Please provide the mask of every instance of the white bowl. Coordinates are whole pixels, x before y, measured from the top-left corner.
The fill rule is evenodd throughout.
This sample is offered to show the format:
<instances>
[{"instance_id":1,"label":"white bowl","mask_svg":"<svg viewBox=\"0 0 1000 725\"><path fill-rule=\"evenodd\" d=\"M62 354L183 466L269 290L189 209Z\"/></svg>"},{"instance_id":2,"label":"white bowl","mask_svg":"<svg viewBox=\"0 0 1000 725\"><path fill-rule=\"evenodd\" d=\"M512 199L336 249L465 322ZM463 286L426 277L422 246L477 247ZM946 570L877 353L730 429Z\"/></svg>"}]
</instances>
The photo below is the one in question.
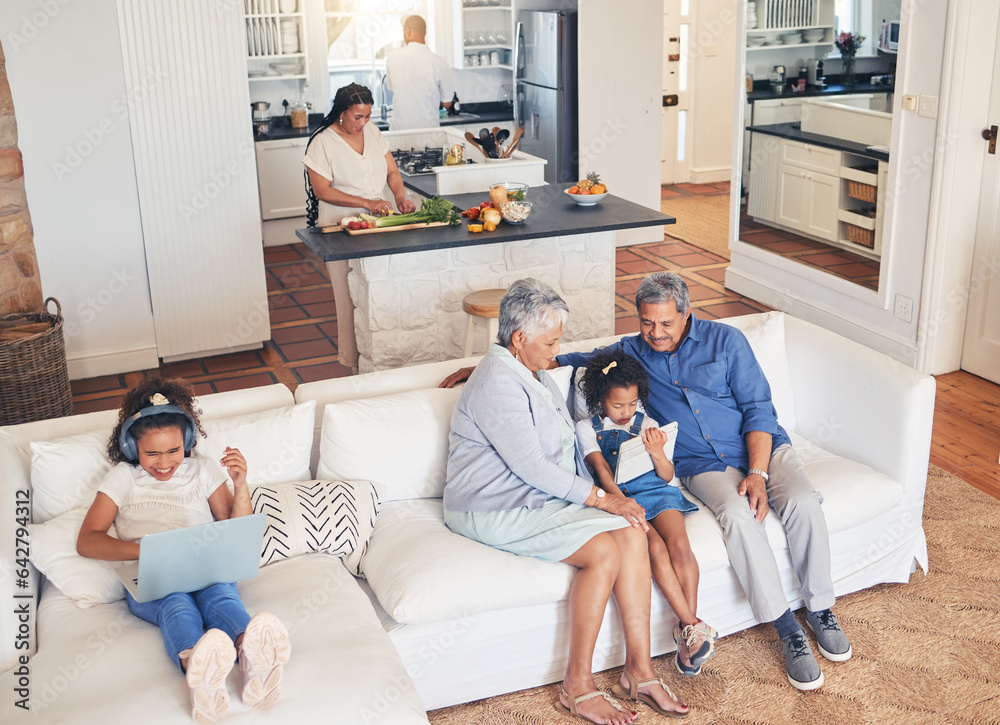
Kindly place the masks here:
<instances>
[{"instance_id":1,"label":"white bowl","mask_svg":"<svg viewBox=\"0 0 1000 725\"><path fill-rule=\"evenodd\" d=\"M791 33L784 33L780 35L781 40L786 44L796 44L801 43L802 39L802 32L793 32Z\"/></svg>"},{"instance_id":2,"label":"white bowl","mask_svg":"<svg viewBox=\"0 0 1000 725\"><path fill-rule=\"evenodd\" d=\"M570 194L568 189L564 190L564 192L567 196L577 204L583 206L588 206L595 205L601 201L608 193L584 195L576 194Z\"/></svg>"},{"instance_id":3,"label":"white bowl","mask_svg":"<svg viewBox=\"0 0 1000 725\"><path fill-rule=\"evenodd\" d=\"M758 47L763 46L767 39L765 36L755 35L757 36L748 35L746 38L746 43L748 47Z\"/></svg>"},{"instance_id":4,"label":"white bowl","mask_svg":"<svg viewBox=\"0 0 1000 725\"><path fill-rule=\"evenodd\" d=\"M815 29L803 31L803 37L806 42L818 42L822 40L826 32L822 29Z\"/></svg>"}]
</instances>

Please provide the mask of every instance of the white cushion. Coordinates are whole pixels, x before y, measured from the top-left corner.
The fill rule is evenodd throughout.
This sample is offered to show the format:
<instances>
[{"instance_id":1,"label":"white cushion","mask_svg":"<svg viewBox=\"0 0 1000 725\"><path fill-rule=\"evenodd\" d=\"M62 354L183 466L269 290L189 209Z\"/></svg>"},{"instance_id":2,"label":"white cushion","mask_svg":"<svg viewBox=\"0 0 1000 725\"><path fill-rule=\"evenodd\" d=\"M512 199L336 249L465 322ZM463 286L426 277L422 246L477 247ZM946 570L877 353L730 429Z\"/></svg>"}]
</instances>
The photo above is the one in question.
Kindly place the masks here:
<instances>
[{"instance_id":1,"label":"white cushion","mask_svg":"<svg viewBox=\"0 0 1000 725\"><path fill-rule=\"evenodd\" d=\"M561 601L567 597L574 570L568 565L519 556L488 546L454 533L444 524L442 503L437 500L413 500L384 503L362 564L362 572L386 612L396 621L404 623L432 622L470 616L481 612Z\"/></svg>"},{"instance_id":2,"label":"white cushion","mask_svg":"<svg viewBox=\"0 0 1000 725\"><path fill-rule=\"evenodd\" d=\"M379 491L376 485L368 481L312 481L256 486L251 493L254 513L264 513L268 516L261 556L261 566L283 559L320 551L344 560L345 565L355 574L360 574L359 565L367 546L379 508Z\"/></svg>"},{"instance_id":3,"label":"white cushion","mask_svg":"<svg viewBox=\"0 0 1000 725\"><path fill-rule=\"evenodd\" d=\"M303 404L201 422L208 438L199 438L197 451L210 460L220 461L226 446L239 448L248 462L248 483L252 485L310 479L309 469L316 402L310 401ZM31 441L31 478L33 493L33 522L43 523L79 506L89 506L97 489L112 466L105 453L111 430L102 429L48 441Z\"/></svg>"},{"instance_id":4,"label":"white cushion","mask_svg":"<svg viewBox=\"0 0 1000 725\"><path fill-rule=\"evenodd\" d=\"M48 441L34 441L30 442L31 456L32 518L35 523L43 523L81 506L89 506L97 489L112 466L105 452L111 430L97 430Z\"/></svg>"},{"instance_id":5,"label":"white cushion","mask_svg":"<svg viewBox=\"0 0 1000 725\"><path fill-rule=\"evenodd\" d=\"M76 551L76 544L82 522L87 512L87 507L79 507L49 520L45 523L29 525L31 547L30 558L35 567L43 574L63 593L74 600L79 607L86 608L97 604L113 602L125 598L125 589L111 562L80 556ZM117 538L113 524L108 533Z\"/></svg>"},{"instance_id":6,"label":"white cushion","mask_svg":"<svg viewBox=\"0 0 1000 725\"><path fill-rule=\"evenodd\" d=\"M784 323L785 314L781 312L772 312L722 319L718 322L730 325L742 331L746 337L769 383L773 403L777 412L778 422L789 432L794 431L796 426L795 409L785 342Z\"/></svg>"},{"instance_id":7,"label":"white cushion","mask_svg":"<svg viewBox=\"0 0 1000 725\"><path fill-rule=\"evenodd\" d=\"M890 477L863 464L833 454L799 436L793 436L793 446L804 464L805 469L814 485L824 497L823 509L830 534L840 533L877 517L902 502L904 495L903 487Z\"/></svg>"},{"instance_id":8,"label":"white cushion","mask_svg":"<svg viewBox=\"0 0 1000 725\"><path fill-rule=\"evenodd\" d=\"M462 389L429 388L383 396L328 404L324 412L317 477L321 479L372 480L384 487L383 502L407 499L442 497L445 478L451 417Z\"/></svg>"},{"instance_id":9,"label":"white cushion","mask_svg":"<svg viewBox=\"0 0 1000 725\"><path fill-rule=\"evenodd\" d=\"M198 442L199 453L211 460L220 461L227 446L239 449L248 462L247 481L250 486L272 483L308 480L311 476L309 468L315 415L315 401L309 401L300 405L201 422L208 437Z\"/></svg>"}]
</instances>

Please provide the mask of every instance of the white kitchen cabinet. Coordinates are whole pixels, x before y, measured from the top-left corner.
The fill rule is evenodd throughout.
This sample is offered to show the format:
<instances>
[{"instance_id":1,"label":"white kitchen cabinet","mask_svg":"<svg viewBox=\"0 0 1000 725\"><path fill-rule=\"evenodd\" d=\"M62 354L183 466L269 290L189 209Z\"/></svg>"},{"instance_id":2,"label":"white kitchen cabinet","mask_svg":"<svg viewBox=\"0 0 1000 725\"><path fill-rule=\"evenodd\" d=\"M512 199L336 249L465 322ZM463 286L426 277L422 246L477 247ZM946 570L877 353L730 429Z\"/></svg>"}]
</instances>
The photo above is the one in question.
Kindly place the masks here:
<instances>
[{"instance_id":1,"label":"white kitchen cabinet","mask_svg":"<svg viewBox=\"0 0 1000 725\"><path fill-rule=\"evenodd\" d=\"M307 33L305 27L305 16L301 8L307 0L243 0L247 51L247 74L251 82L261 82L292 79L304 81L308 75Z\"/></svg>"},{"instance_id":2,"label":"white kitchen cabinet","mask_svg":"<svg viewBox=\"0 0 1000 725\"><path fill-rule=\"evenodd\" d=\"M777 222L783 225L829 241L839 241L838 216L840 197L840 181L839 177L783 163L778 165L777 202Z\"/></svg>"},{"instance_id":3,"label":"white kitchen cabinet","mask_svg":"<svg viewBox=\"0 0 1000 725\"><path fill-rule=\"evenodd\" d=\"M514 18L512 0L454 0L449 8L440 13L441 21L438 29L439 45L442 57L455 69L479 68L483 67L512 70L514 34ZM479 63L480 54L484 53L489 60L494 50L498 55L498 63ZM471 62L474 55L477 63Z\"/></svg>"},{"instance_id":4,"label":"white kitchen cabinet","mask_svg":"<svg viewBox=\"0 0 1000 725\"><path fill-rule=\"evenodd\" d=\"M303 216L305 212L306 194L304 189L303 160L308 139L303 138L263 141L255 143L258 184L262 220L269 220Z\"/></svg>"},{"instance_id":5,"label":"white kitchen cabinet","mask_svg":"<svg viewBox=\"0 0 1000 725\"><path fill-rule=\"evenodd\" d=\"M785 99L770 99L753 102L752 117L752 125L766 125L797 122L801 120L801 98L789 98Z\"/></svg>"}]
</instances>

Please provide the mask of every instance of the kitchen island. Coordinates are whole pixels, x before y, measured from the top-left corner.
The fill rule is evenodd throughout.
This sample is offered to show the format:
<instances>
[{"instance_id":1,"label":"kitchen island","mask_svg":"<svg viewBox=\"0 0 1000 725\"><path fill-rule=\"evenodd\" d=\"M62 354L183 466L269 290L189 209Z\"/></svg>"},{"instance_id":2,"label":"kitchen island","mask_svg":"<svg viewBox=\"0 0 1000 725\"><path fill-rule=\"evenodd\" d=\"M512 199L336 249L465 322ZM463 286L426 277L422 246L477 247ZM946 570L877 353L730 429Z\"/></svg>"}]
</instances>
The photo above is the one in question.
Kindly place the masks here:
<instances>
[{"instance_id":1,"label":"kitchen island","mask_svg":"<svg viewBox=\"0 0 1000 725\"><path fill-rule=\"evenodd\" d=\"M296 236L327 263L347 259L351 267L349 281L354 310L361 373L461 357L467 321L461 302L468 293L481 289L505 287L518 278L535 277L551 284L567 302L571 315L563 339L577 340L614 334L615 235L618 230L673 224L674 218L609 194L597 206L579 206L563 193L569 184L530 188L527 199L533 203L532 214L523 225L500 224L495 232L470 233L465 225L356 235L340 232L324 233L317 229L297 229ZM447 196L461 210L488 200L488 193ZM485 341L480 340L479 351L485 350Z\"/></svg>"}]
</instances>

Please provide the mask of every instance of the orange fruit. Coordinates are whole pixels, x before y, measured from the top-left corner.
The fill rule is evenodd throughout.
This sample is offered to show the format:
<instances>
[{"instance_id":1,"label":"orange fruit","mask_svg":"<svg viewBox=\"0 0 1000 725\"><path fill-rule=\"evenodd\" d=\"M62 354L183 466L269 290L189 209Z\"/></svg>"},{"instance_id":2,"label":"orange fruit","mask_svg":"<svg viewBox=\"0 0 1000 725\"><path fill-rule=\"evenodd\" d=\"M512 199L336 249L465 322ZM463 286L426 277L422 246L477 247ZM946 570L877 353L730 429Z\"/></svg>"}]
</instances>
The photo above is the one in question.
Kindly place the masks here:
<instances>
[{"instance_id":1,"label":"orange fruit","mask_svg":"<svg viewBox=\"0 0 1000 725\"><path fill-rule=\"evenodd\" d=\"M568 193L572 194L576 194L580 191L578 187L579 186L573 186L568 189Z\"/></svg>"},{"instance_id":2,"label":"orange fruit","mask_svg":"<svg viewBox=\"0 0 1000 725\"><path fill-rule=\"evenodd\" d=\"M607 192L607 187L603 184L596 184L591 190L591 194L602 194Z\"/></svg>"}]
</instances>

